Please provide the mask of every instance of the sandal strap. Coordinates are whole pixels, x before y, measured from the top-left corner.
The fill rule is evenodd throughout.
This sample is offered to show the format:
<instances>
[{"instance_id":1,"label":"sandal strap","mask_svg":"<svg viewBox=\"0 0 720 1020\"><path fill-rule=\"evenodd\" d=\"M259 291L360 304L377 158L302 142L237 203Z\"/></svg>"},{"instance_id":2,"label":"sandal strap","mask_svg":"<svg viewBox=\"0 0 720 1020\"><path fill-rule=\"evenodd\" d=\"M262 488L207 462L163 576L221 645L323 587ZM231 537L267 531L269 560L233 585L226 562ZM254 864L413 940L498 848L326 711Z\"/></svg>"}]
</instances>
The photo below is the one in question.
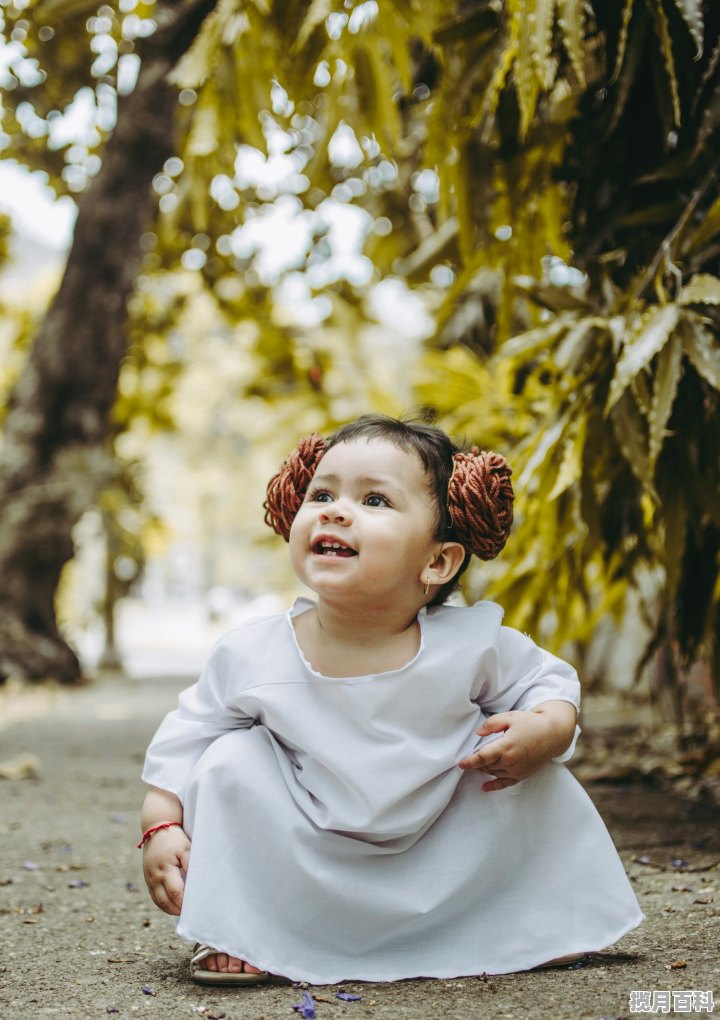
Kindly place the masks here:
<instances>
[{"instance_id":1,"label":"sandal strap","mask_svg":"<svg viewBox=\"0 0 720 1020\"><path fill-rule=\"evenodd\" d=\"M206 944L197 943L194 948L190 963L194 966L213 955L217 955L219 951L216 949Z\"/></svg>"}]
</instances>

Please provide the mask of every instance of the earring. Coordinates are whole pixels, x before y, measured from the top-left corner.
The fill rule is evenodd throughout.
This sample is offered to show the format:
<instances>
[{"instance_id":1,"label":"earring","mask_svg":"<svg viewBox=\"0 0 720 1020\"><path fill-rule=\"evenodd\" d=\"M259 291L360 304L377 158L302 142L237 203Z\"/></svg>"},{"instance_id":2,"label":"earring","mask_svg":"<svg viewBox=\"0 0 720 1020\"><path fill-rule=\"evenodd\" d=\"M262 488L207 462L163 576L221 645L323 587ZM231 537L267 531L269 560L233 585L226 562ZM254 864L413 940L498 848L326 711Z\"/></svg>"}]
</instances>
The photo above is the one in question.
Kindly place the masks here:
<instances>
[{"instance_id":1,"label":"earring","mask_svg":"<svg viewBox=\"0 0 720 1020\"><path fill-rule=\"evenodd\" d=\"M429 579L426 579L424 589L424 595L426 598L429 593L430 583Z\"/></svg>"}]
</instances>

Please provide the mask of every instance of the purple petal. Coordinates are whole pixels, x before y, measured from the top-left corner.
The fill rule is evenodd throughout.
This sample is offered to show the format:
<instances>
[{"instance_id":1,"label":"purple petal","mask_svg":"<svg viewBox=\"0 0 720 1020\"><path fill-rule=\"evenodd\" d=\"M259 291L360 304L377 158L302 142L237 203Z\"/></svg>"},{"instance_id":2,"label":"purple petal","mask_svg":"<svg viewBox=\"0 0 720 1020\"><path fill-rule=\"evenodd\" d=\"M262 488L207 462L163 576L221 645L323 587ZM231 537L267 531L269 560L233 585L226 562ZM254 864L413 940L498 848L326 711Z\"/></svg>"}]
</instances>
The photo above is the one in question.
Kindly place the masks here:
<instances>
[{"instance_id":1,"label":"purple petal","mask_svg":"<svg viewBox=\"0 0 720 1020\"><path fill-rule=\"evenodd\" d=\"M142 985L141 991L146 995L150 996L154 996L157 994L147 985Z\"/></svg>"},{"instance_id":2,"label":"purple petal","mask_svg":"<svg viewBox=\"0 0 720 1020\"><path fill-rule=\"evenodd\" d=\"M76 879L69 883L69 888L83 888L88 887L89 883L81 879Z\"/></svg>"},{"instance_id":3,"label":"purple petal","mask_svg":"<svg viewBox=\"0 0 720 1020\"><path fill-rule=\"evenodd\" d=\"M22 864L22 869L30 871L35 871L39 869L39 864L33 861L24 861Z\"/></svg>"},{"instance_id":4,"label":"purple petal","mask_svg":"<svg viewBox=\"0 0 720 1020\"><path fill-rule=\"evenodd\" d=\"M120 1012L119 1008L115 1006L110 1006L106 1007L106 1013L111 1014L115 1014Z\"/></svg>"},{"instance_id":5,"label":"purple petal","mask_svg":"<svg viewBox=\"0 0 720 1020\"><path fill-rule=\"evenodd\" d=\"M336 998L345 1001L361 1001L361 996L349 993L344 992L336 993Z\"/></svg>"},{"instance_id":6,"label":"purple petal","mask_svg":"<svg viewBox=\"0 0 720 1020\"><path fill-rule=\"evenodd\" d=\"M637 858L638 863L644 864L649 864L650 862L650 858L646 855L642 855Z\"/></svg>"},{"instance_id":7,"label":"purple petal","mask_svg":"<svg viewBox=\"0 0 720 1020\"><path fill-rule=\"evenodd\" d=\"M315 1001L311 995L307 992L303 992L302 1002L293 1005L292 1009L300 1013L301 1016L307 1020L312 1020L316 1016L315 1009Z\"/></svg>"},{"instance_id":8,"label":"purple petal","mask_svg":"<svg viewBox=\"0 0 720 1020\"><path fill-rule=\"evenodd\" d=\"M685 860L677 858L671 861L671 866L675 868L683 868L688 866L689 862Z\"/></svg>"}]
</instances>

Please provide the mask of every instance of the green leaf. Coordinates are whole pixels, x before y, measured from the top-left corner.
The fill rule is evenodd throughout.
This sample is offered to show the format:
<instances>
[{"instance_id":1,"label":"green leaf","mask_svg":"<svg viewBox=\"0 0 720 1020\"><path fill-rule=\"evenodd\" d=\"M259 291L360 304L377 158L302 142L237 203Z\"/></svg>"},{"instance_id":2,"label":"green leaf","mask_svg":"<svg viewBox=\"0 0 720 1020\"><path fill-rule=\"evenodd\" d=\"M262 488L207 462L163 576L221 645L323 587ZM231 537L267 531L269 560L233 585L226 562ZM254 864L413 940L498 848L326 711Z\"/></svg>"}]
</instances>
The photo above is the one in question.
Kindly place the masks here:
<instances>
[{"instance_id":1,"label":"green leaf","mask_svg":"<svg viewBox=\"0 0 720 1020\"><path fill-rule=\"evenodd\" d=\"M622 116L638 72L638 68L643 57L645 49L645 39L647 31L647 14L644 7L640 7L637 12L630 46L627 50L627 31L622 41L622 50L618 49L618 57L615 70L610 83L616 83L612 118L606 134L610 135L613 133ZM626 11L631 14L633 9L633 0L628 0Z\"/></svg>"},{"instance_id":2,"label":"green leaf","mask_svg":"<svg viewBox=\"0 0 720 1020\"><path fill-rule=\"evenodd\" d=\"M682 352L682 344L677 334L673 334L668 343L666 343L659 355L652 397L652 402L648 420L649 426L649 455L651 467L655 465L664 441L665 431L674 403L681 374Z\"/></svg>"},{"instance_id":3,"label":"green leaf","mask_svg":"<svg viewBox=\"0 0 720 1020\"><path fill-rule=\"evenodd\" d=\"M652 307L643 314L637 327L633 329L616 365L605 410L606 415L610 412L637 374L649 365L653 358L662 348L677 324L679 313L678 307L674 304Z\"/></svg>"},{"instance_id":4,"label":"green leaf","mask_svg":"<svg viewBox=\"0 0 720 1020\"><path fill-rule=\"evenodd\" d=\"M702 56L703 47L704 22L703 20L703 0L675 0L676 5L686 23L694 42L696 46L696 60Z\"/></svg>"},{"instance_id":5,"label":"green leaf","mask_svg":"<svg viewBox=\"0 0 720 1020\"><path fill-rule=\"evenodd\" d=\"M522 333L503 344L499 352L500 356L504 358L517 358L521 361L527 361L548 348L565 332L575 324L575 317L559 315L541 327Z\"/></svg>"},{"instance_id":6,"label":"green leaf","mask_svg":"<svg viewBox=\"0 0 720 1020\"><path fill-rule=\"evenodd\" d=\"M215 62L226 22L235 14L236 8L234 0L220 0L218 6L204 20L199 33L192 45L168 75L168 79L180 88L198 89L212 69Z\"/></svg>"},{"instance_id":7,"label":"green leaf","mask_svg":"<svg viewBox=\"0 0 720 1020\"><path fill-rule=\"evenodd\" d=\"M297 36L290 48L290 53L296 53L301 51L317 27L323 23L332 10L331 0L312 0L301 26Z\"/></svg>"},{"instance_id":8,"label":"green leaf","mask_svg":"<svg viewBox=\"0 0 720 1020\"><path fill-rule=\"evenodd\" d=\"M555 6L555 0L536 0L534 31L534 55L536 75L543 89L548 90L552 87L556 75L557 63L552 57L552 31Z\"/></svg>"},{"instance_id":9,"label":"green leaf","mask_svg":"<svg viewBox=\"0 0 720 1020\"><path fill-rule=\"evenodd\" d=\"M683 246L683 254L693 253L700 249L720 232L720 197L717 197L703 217L702 221L697 229L687 240Z\"/></svg>"},{"instance_id":10,"label":"green leaf","mask_svg":"<svg viewBox=\"0 0 720 1020\"><path fill-rule=\"evenodd\" d=\"M536 472L544 463L547 457L556 447L562 438L570 419L570 410L539 432L537 436L531 442L530 448L532 452L523 467L518 478L518 490L531 489L533 481L537 484L537 478L533 478Z\"/></svg>"},{"instance_id":11,"label":"green leaf","mask_svg":"<svg viewBox=\"0 0 720 1020\"><path fill-rule=\"evenodd\" d=\"M707 143L720 124L720 82L718 82L703 112L702 118L692 156L693 161L706 151Z\"/></svg>"},{"instance_id":12,"label":"green leaf","mask_svg":"<svg viewBox=\"0 0 720 1020\"><path fill-rule=\"evenodd\" d=\"M681 321L681 333L683 350L698 373L705 380L716 390L720 391L720 345L716 336L712 333L695 316L685 315Z\"/></svg>"},{"instance_id":13,"label":"green leaf","mask_svg":"<svg viewBox=\"0 0 720 1020\"><path fill-rule=\"evenodd\" d=\"M646 0L654 22L656 33L658 37L665 67L672 100L673 120L676 127L681 125L681 112L679 92L674 59L669 25L665 11L662 5L662 0Z\"/></svg>"},{"instance_id":14,"label":"green leaf","mask_svg":"<svg viewBox=\"0 0 720 1020\"><path fill-rule=\"evenodd\" d=\"M617 80L624 63L629 35L629 30L635 3L635 0L625 0L618 39L614 72L610 80L610 84L614 84Z\"/></svg>"},{"instance_id":15,"label":"green leaf","mask_svg":"<svg viewBox=\"0 0 720 1020\"><path fill-rule=\"evenodd\" d=\"M645 442L645 421L639 411L631 393L626 392L612 409L610 419L614 434L623 457L635 476L646 489L655 501L659 502L654 484Z\"/></svg>"},{"instance_id":16,"label":"green leaf","mask_svg":"<svg viewBox=\"0 0 720 1020\"><path fill-rule=\"evenodd\" d=\"M590 342L597 338L597 330L603 330L607 333L607 322L600 317L592 316L581 319L570 327L556 345L553 360L562 373L571 372L574 377L580 366L587 362L586 355L588 346Z\"/></svg>"},{"instance_id":17,"label":"green leaf","mask_svg":"<svg viewBox=\"0 0 720 1020\"><path fill-rule=\"evenodd\" d=\"M533 20L528 16L522 19L519 33L517 54L513 70L513 74L520 112L519 138L524 139L534 115L540 89L540 82L536 74L535 64L534 25Z\"/></svg>"},{"instance_id":18,"label":"green leaf","mask_svg":"<svg viewBox=\"0 0 720 1020\"><path fill-rule=\"evenodd\" d=\"M720 305L720 278L705 273L694 276L682 290L677 302L682 305L699 304Z\"/></svg>"},{"instance_id":19,"label":"green leaf","mask_svg":"<svg viewBox=\"0 0 720 1020\"><path fill-rule=\"evenodd\" d=\"M548 500L553 501L569 488L580 480L583 469L583 460L587 427L587 416L582 416L579 420L575 436L567 440L564 449L562 459L555 482L548 496Z\"/></svg>"},{"instance_id":20,"label":"green leaf","mask_svg":"<svg viewBox=\"0 0 720 1020\"><path fill-rule=\"evenodd\" d=\"M507 30L507 35L502 44L496 62L495 67L478 112L471 119L471 127L482 126L481 140L486 144L491 140L499 100L518 52L518 43L522 19L517 11L511 16Z\"/></svg>"},{"instance_id":21,"label":"green leaf","mask_svg":"<svg viewBox=\"0 0 720 1020\"><path fill-rule=\"evenodd\" d=\"M372 33L364 33L354 48L354 63L358 89L363 98L369 121L380 135L388 151L392 152L402 135L398 106L395 98L396 84L393 80L392 69L383 50L383 42Z\"/></svg>"},{"instance_id":22,"label":"green leaf","mask_svg":"<svg viewBox=\"0 0 720 1020\"><path fill-rule=\"evenodd\" d=\"M585 87L584 47L583 42L583 18L584 4L575 0L558 0L558 21L562 34L564 44L576 75L581 86Z\"/></svg>"}]
</instances>

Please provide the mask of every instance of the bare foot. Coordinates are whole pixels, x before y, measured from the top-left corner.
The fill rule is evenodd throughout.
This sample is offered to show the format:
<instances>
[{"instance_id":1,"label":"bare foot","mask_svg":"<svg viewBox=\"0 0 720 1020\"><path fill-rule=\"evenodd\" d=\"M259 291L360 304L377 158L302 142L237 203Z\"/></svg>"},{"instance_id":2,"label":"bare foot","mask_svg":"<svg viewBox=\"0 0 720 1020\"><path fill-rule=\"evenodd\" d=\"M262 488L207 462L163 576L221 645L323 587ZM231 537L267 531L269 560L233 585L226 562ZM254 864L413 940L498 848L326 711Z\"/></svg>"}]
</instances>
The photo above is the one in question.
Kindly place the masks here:
<instances>
[{"instance_id":1,"label":"bare foot","mask_svg":"<svg viewBox=\"0 0 720 1020\"><path fill-rule=\"evenodd\" d=\"M224 953L217 953L206 958L203 962L203 968L213 972L228 973L238 973L261 974L265 972L239 959Z\"/></svg>"}]
</instances>

